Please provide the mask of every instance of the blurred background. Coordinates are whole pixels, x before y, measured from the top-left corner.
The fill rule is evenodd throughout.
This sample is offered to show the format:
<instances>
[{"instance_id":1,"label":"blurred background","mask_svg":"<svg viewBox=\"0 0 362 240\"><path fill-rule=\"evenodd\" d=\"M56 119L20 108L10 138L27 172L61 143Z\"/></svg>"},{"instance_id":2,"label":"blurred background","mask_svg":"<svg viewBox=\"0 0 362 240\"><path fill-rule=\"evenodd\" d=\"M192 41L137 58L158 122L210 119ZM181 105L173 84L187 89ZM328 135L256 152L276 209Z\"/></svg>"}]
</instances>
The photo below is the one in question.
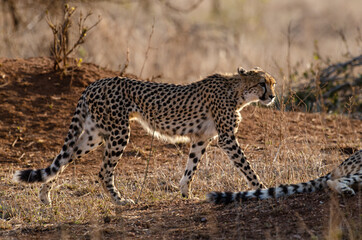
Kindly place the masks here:
<instances>
[{"instance_id":1,"label":"blurred background","mask_svg":"<svg viewBox=\"0 0 362 240\"><path fill-rule=\"evenodd\" d=\"M69 36L69 42L75 41L78 30L77 22L81 13L92 12L85 25L91 26L101 18L100 23L87 33L85 41L72 53L71 57L117 71L129 60L127 71L143 78L161 77L160 81L179 83L193 82L214 72L235 72L237 67L251 68L258 66L269 72L277 78L279 95L287 97L291 94L315 87L316 76L323 74L322 70L335 63L343 63L361 55L362 51L362 36L360 27L362 22L362 0L343 1L339 0L318 1L310 0L299 1L277 0L118 0L49 1L41 0L1 0L0 29L0 56L8 58L25 58L52 55L50 50L53 39L52 31L45 20L47 15L54 23L62 22L64 3L75 8L74 20ZM345 105L353 95L356 108L352 111L361 111L360 91L361 87L361 59L356 59L360 61L352 67L341 83L332 85L324 90L323 95L347 82L349 86L342 88L343 92L336 91L332 93L347 98L341 103L335 102L330 95L330 105L340 105L337 110L342 112ZM302 94L293 98L294 106L300 105L299 99L304 100L303 108L313 109ZM322 89L329 84L323 84ZM337 109L326 109L333 111Z\"/></svg>"}]
</instances>

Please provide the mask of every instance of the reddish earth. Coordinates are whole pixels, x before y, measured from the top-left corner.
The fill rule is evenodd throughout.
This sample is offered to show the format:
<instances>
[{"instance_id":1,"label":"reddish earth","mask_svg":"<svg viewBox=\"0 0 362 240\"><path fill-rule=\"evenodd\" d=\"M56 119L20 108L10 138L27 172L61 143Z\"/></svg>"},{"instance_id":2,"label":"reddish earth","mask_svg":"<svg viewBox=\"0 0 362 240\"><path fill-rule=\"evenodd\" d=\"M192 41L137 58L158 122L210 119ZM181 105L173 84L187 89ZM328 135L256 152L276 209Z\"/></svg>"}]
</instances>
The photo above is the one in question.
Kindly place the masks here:
<instances>
[{"instance_id":1,"label":"reddish earth","mask_svg":"<svg viewBox=\"0 0 362 240\"><path fill-rule=\"evenodd\" d=\"M286 199L248 202L242 205L222 206L214 206L202 201L176 199L172 201L121 207L115 216L105 218L102 225L60 223L55 227L23 228L0 230L0 238L22 239L53 238L89 239L100 238L192 239L229 238L261 239L268 238L295 239L322 238L327 235L328 226L334 222L342 221L343 237L349 237L348 229L352 226L357 235L362 232L361 225L361 194L347 199L320 192L311 194L294 196ZM0 163L1 169L34 167L43 166L45 162L49 162L60 148L77 101L85 86L99 78L115 76L117 73L99 67L93 64L85 64L73 71L72 87L68 88L69 78L60 81L59 76L53 73L51 60L47 58L34 58L30 59L0 59ZM254 106L245 109L244 118L239 130L238 137L243 143L255 146L265 139L260 134L241 135L246 131L259 133L269 126L258 122L257 118L271 121L280 114L276 110L260 109L256 114ZM321 128L317 114L287 113L282 117L286 121L300 125L313 123L304 134L316 135ZM324 132L329 137L322 137L332 149L341 147L335 139L348 136L350 129L355 129L361 140L361 121L342 118L339 124L349 126L347 130L341 129L338 136L333 132ZM148 146L151 139L137 124L133 124L131 140L140 147ZM76 167L80 174L91 171L98 172L99 161L94 161L100 153L87 157ZM145 162L134 157L135 151L131 149L125 152L125 156L131 159L125 166L133 171L144 171ZM153 147L158 149L167 157L159 160L167 162L175 151L175 146L155 140ZM270 138L279 139L281 132L269 130ZM298 135L297 128L286 129L290 135ZM336 121L326 121L324 124L333 129ZM350 151L361 143L354 146L343 146L343 150ZM187 155L187 148L182 145L181 150ZM122 216L134 216L126 221Z\"/></svg>"}]
</instances>

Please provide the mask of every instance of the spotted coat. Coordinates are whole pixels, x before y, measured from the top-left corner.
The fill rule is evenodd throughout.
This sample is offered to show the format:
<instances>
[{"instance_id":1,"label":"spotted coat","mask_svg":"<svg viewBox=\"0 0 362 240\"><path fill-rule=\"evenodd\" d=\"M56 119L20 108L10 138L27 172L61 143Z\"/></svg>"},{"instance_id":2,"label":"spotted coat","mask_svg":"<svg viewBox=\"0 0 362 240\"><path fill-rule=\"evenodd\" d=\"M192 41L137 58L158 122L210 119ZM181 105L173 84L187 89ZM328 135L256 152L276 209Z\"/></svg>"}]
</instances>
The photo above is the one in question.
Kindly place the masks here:
<instances>
[{"instance_id":1,"label":"spotted coat","mask_svg":"<svg viewBox=\"0 0 362 240\"><path fill-rule=\"evenodd\" d=\"M135 79L120 77L101 79L88 86L81 96L67 134L63 147L50 166L43 169L17 171L14 176L15 181L30 182L43 182L40 192L40 200L49 205L50 201L49 194L55 178L64 168L68 164L74 160L83 156L103 144L104 148L104 156L102 165L99 173L99 177L103 186L116 204L125 204L134 201L123 198L114 185L114 170L129 140L130 130L130 120L137 120L148 131L160 137L173 142L184 141L190 141L190 151L184 173L180 183L181 194L187 198L189 194L189 186L202 156L210 140L218 135L218 145L224 150L235 165L247 179L251 186L255 189L263 186L247 160L235 137L240 119L239 111L248 104L259 101L264 104L269 104L274 100L275 94L274 90L275 80L269 74L258 68L249 71L239 68L236 74L215 74L188 85L178 85L140 81Z\"/></svg>"}]
</instances>

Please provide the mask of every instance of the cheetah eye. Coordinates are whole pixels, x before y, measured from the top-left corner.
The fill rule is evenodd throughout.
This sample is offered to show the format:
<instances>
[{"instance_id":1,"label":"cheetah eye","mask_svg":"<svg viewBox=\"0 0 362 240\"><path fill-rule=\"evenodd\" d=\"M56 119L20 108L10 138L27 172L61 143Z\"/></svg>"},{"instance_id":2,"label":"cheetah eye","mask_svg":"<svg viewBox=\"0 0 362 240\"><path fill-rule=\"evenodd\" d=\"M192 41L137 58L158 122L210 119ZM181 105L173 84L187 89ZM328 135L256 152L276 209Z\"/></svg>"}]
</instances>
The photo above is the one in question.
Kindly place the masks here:
<instances>
[{"instance_id":1,"label":"cheetah eye","mask_svg":"<svg viewBox=\"0 0 362 240\"><path fill-rule=\"evenodd\" d=\"M261 82L260 84L259 82L259 85L265 88L266 86L265 82Z\"/></svg>"}]
</instances>

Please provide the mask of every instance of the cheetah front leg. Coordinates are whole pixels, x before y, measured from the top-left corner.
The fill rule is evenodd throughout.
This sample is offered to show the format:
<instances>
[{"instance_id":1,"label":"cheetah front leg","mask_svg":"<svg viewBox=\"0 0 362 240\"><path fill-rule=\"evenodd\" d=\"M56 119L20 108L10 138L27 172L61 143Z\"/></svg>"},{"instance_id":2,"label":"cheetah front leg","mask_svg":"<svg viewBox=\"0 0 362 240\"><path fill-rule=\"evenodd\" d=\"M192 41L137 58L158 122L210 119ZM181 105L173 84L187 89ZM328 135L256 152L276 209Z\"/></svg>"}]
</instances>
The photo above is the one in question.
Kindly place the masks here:
<instances>
[{"instance_id":1,"label":"cheetah front leg","mask_svg":"<svg viewBox=\"0 0 362 240\"><path fill-rule=\"evenodd\" d=\"M187 198L189 195L189 186L192 181L195 172L202 156L205 152L207 146L209 142L209 140L203 141L205 140L197 139L191 142L190 146L190 150L184 175L180 181L180 188L182 196Z\"/></svg>"},{"instance_id":2,"label":"cheetah front leg","mask_svg":"<svg viewBox=\"0 0 362 240\"><path fill-rule=\"evenodd\" d=\"M228 156L229 158L239 170L245 177L248 181L249 187L254 188L252 189L264 188L264 186L259 179L258 175L257 175L251 167L237 141L234 135L230 135L226 133L222 134L219 134L218 144L225 152Z\"/></svg>"}]
</instances>

